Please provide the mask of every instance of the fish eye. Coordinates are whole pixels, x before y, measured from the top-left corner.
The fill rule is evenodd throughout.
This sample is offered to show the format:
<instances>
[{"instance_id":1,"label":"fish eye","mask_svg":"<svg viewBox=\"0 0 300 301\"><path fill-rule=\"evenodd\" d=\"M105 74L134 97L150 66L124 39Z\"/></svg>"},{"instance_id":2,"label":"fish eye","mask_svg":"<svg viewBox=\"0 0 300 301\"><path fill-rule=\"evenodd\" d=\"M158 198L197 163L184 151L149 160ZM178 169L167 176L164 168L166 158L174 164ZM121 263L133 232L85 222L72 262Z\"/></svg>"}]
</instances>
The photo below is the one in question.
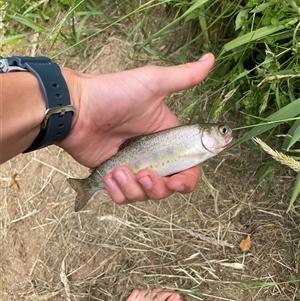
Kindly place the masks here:
<instances>
[{"instance_id":1,"label":"fish eye","mask_svg":"<svg viewBox=\"0 0 300 301\"><path fill-rule=\"evenodd\" d=\"M224 125L220 125L222 126L219 126L219 130L222 135L226 135L229 131L228 127Z\"/></svg>"}]
</instances>

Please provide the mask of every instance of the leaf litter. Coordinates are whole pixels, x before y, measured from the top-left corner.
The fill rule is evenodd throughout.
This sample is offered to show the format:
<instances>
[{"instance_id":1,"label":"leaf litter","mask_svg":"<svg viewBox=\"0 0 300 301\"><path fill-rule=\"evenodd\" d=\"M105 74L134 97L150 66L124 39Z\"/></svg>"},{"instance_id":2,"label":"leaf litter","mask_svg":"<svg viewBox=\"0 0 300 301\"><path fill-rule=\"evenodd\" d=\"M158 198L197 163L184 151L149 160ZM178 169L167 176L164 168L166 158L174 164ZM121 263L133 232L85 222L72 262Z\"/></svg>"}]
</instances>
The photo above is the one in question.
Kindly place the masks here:
<instances>
[{"instance_id":1,"label":"leaf litter","mask_svg":"<svg viewBox=\"0 0 300 301\"><path fill-rule=\"evenodd\" d=\"M242 252L245 252L249 251L249 250L251 246L251 240L250 235L246 235L248 236L240 242L239 246Z\"/></svg>"},{"instance_id":2,"label":"leaf litter","mask_svg":"<svg viewBox=\"0 0 300 301\"><path fill-rule=\"evenodd\" d=\"M19 175L16 173L11 176L12 185L13 189L17 192L19 192L20 188L18 183L16 179L16 177Z\"/></svg>"}]
</instances>

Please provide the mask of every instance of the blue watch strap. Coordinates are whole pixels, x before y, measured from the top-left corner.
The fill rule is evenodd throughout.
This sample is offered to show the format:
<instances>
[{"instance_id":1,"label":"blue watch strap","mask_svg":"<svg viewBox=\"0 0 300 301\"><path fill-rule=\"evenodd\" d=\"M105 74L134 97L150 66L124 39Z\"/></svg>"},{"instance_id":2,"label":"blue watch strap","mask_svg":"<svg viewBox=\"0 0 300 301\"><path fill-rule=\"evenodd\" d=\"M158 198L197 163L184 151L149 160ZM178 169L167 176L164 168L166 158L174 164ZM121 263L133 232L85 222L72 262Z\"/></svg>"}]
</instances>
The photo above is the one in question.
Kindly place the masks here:
<instances>
[{"instance_id":1,"label":"blue watch strap","mask_svg":"<svg viewBox=\"0 0 300 301\"><path fill-rule=\"evenodd\" d=\"M14 56L3 60L0 56L0 59L8 65L8 69L1 72L22 71L28 71L35 75L39 82L45 99L46 107L45 121L41 127L40 132L30 147L26 149L23 153L25 153L36 150L61 141L67 136L71 128L73 115L75 110L71 105L71 103L68 88L59 66L46 57L20 57Z\"/></svg>"}]
</instances>

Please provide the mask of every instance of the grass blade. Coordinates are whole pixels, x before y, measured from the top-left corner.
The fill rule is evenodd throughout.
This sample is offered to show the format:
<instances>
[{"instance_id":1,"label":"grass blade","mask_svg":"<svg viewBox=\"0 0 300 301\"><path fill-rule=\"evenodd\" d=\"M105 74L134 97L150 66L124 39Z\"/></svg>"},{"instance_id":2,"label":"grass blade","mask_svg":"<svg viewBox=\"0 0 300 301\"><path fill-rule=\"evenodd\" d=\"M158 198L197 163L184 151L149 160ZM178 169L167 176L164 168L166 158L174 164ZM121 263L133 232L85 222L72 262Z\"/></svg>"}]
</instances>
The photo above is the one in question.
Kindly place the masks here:
<instances>
[{"instance_id":1,"label":"grass blade","mask_svg":"<svg viewBox=\"0 0 300 301\"><path fill-rule=\"evenodd\" d=\"M40 26L35 22L34 22L28 18L22 16L12 15L6 15L13 20L14 20L26 26L27 27L32 28L34 31L39 32L47 32L47 29L41 26Z\"/></svg>"},{"instance_id":2,"label":"grass blade","mask_svg":"<svg viewBox=\"0 0 300 301\"><path fill-rule=\"evenodd\" d=\"M164 31L173 26L181 20L192 14L193 11L199 8L209 1L207 0L198 0L188 9L181 15L177 18L171 22L166 26L152 35L147 38L143 45L144 46L150 42L152 40L158 37Z\"/></svg>"},{"instance_id":3,"label":"grass blade","mask_svg":"<svg viewBox=\"0 0 300 301\"><path fill-rule=\"evenodd\" d=\"M35 33L29 32L27 33L18 34L11 36L7 37L2 39L1 42L2 45L8 44L14 42L15 42L29 36L33 35Z\"/></svg>"},{"instance_id":4,"label":"grass blade","mask_svg":"<svg viewBox=\"0 0 300 301\"><path fill-rule=\"evenodd\" d=\"M287 27L288 26L292 25L299 21L299 18L291 18L274 25L272 25L260 28L254 31L241 36L225 44L222 51L220 55L222 55L227 52L252 41L258 40L259 39L268 37L272 34L277 32Z\"/></svg>"},{"instance_id":5,"label":"grass blade","mask_svg":"<svg viewBox=\"0 0 300 301\"><path fill-rule=\"evenodd\" d=\"M300 124L296 129L291 139L287 148L287 151L289 151L290 147L294 145L300 138Z\"/></svg>"},{"instance_id":6,"label":"grass blade","mask_svg":"<svg viewBox=\"0 0 300 301\"><path fill-rule=\"evenodd\" d=\"M281 109L270 115L267 119L271 123L261 122L263 123L257 125L242 137L235 142L231 147L237 146L238 145L246 141L247 141L253 137L261 134L277 126L278 124L283 123L282 119L287 119L300 115L300 98L298 98L298 99L287 105Z\"/></svg>"},{"instance_id":7,"label":"grass blade","mask_svg":"<svg viewBox=\"0 0 300 301\"><path fill-rule=\"evenodd\" d=\"M294 188L291 199L290 200L289 205L287 211L288 212L292 207L296 199L300 192L300 172L299 172L297 177L296 180Z\"/></svg>"},{"instance_id":8,"label":"grass blade","mask_svg":"<svg viewBox=\"0 0 300 301\"><path fill-rule=\"evenodd\" d=\"M293 124L291 128L289 130L286 136L282 145L282 148L286 150L287 149L289 144L290 144L291 137L293 137L295 131L300 125L300 120L296 120Z\"/></svg>"}]
</instances>

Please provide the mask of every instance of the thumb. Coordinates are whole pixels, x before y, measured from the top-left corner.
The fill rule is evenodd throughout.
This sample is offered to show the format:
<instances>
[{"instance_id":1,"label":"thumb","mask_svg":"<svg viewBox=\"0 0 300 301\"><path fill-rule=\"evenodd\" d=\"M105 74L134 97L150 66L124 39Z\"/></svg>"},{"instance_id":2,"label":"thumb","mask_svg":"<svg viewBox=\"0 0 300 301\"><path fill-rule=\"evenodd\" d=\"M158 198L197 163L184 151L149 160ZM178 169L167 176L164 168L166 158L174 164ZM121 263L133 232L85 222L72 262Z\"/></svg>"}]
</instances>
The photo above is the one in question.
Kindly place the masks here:
<instances>
[{"instance_id":1,"label":"thumb","mask_svg":"<svg viewBox=\"0 0 300 301\"><path fill-rule=\"evenodd\" d=\"M206 78L210 71L215 61L214 57L212 53L207 53L198 61L184 64L176 66L164 67L159 67L160 69L157 75L161 78L162 82L164 82L164 91L160 91L165 94L169 94L183 90L191 88L198 84Z\"/></svg>"}]
</instances>

